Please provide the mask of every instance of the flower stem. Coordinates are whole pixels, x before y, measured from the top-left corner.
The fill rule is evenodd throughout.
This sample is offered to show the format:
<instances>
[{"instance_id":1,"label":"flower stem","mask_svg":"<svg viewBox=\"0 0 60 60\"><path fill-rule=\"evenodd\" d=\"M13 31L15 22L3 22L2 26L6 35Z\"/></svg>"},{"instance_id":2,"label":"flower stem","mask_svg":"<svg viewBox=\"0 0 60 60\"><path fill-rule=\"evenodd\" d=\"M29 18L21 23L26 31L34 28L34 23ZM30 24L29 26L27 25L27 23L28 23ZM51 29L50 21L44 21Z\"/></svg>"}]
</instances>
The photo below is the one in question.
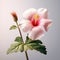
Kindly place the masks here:
<instances>
[{"instance_id":1,"label":"flower stem","mask_svg":"<svg viewBox=\"0 0 60 60\"><path fill-rule=\"evenodd\" d=\"M29 60L28 56L27 51L25 51L26 59L27 60Z\"/></svg>"},{"instance_id":2,"label":"flower stem","mask_svg":"<svg viewBox=\"0 0 60 60\"><path fill-rule=\"evenodd\" d=\"M23 39L22 34L18 24L18 22L16 22L18 29L20 35L23 41ZM26 60L29 60L28 55L26 50L25 52ZM23 42L24 44L24 41Z\"/></svg>"},{"instance_id":3,"label":"flower stem","mask_svg":"<svg viewBox=\"0 0 60 60\"><path fill-rule=\"evenodd\" d=\"M22 34L18 24L18 22L16 22L18 29L20 35L23 41L23 39Z\"/></svg>"}]
</instances>

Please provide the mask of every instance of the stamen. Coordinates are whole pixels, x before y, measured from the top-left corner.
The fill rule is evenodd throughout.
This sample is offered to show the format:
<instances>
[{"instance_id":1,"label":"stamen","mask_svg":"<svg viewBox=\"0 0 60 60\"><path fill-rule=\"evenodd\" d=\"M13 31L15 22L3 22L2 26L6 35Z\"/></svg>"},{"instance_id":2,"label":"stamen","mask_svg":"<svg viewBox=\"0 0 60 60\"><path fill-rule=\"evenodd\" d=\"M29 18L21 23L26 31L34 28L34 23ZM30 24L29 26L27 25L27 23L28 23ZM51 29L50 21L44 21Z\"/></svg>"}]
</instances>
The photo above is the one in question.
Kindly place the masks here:
<instances>
[{"instance_id":1,"label":"stamen","mask_svg":"<svg viewBox=\"0 0 60 60\"><path fill-rule=\"evenodd\" d=\"M39 15L38 14L34 14L33 16L34 20L38 20L39 19Z\"/></svg>"},{"instance_id":2,"label":"stamen","mask_svg":"<svg viewBox=\"0 0 60 60\"><path fill-rule=\"evenodd\" d=\"M39 25L39 21L40 17L38 14L34 14L31 20L33 26L38 26Z\"/></svg>"}]
</instances>

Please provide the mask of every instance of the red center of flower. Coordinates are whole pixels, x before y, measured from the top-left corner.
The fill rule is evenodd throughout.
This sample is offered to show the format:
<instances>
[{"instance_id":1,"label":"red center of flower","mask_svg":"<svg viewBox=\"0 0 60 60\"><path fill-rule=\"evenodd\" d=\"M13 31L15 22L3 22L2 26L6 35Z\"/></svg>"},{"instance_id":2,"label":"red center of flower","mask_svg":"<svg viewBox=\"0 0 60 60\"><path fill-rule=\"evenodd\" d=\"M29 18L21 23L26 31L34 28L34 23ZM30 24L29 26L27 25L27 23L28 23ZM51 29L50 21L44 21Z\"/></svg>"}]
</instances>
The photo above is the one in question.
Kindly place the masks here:
<instances>
[{"instance_id":1,"label":"red center of flower","mask_svg":"<svg viewBox=\"0 0 60 60\"><path fill-rule=\"evenodd\" d=\"M34 14L31 19L31 22L33 26L38 26L39 25L39 21L40 17L38 14Z\"/></svg>"}]
</instances>

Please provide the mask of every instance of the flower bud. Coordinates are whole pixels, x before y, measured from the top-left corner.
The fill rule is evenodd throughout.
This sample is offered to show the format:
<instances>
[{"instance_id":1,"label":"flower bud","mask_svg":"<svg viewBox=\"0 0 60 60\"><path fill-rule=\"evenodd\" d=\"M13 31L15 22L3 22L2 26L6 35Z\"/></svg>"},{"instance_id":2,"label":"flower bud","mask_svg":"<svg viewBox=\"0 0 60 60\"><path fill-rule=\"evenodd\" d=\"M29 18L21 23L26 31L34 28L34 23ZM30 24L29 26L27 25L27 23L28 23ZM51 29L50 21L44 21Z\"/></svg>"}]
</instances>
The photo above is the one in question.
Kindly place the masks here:
<instances>
[{"instance_id":1,"label":"flower bud","mask_svg":"<svg viewBox=\"0 0 60 60\"><path fill-rule=\"evenodd\" d=\"M19 21L18 20L17 14L14 12L12 12L11 15L12 15L15 22Z\"/></svg>"}]
</instances>

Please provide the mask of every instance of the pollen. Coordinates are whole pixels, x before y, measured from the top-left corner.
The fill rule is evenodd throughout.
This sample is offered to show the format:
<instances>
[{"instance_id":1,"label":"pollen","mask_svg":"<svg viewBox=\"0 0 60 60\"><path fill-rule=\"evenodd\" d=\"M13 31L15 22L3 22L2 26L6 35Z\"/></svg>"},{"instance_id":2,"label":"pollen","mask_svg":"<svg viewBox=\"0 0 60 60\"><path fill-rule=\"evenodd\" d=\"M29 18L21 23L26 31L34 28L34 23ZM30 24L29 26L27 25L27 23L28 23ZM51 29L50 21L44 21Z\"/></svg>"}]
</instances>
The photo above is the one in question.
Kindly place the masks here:
<instances>
[{"instance_id":1,"label":"pollen","mask_svg":"<svg viewBox=\"0 0 60 60\"><path fill-rule=\"evenodd\" d=\"M34 14L33 16L34 20L39 20L39 15L38 14Z\"/></svg>"}]
</instances>

